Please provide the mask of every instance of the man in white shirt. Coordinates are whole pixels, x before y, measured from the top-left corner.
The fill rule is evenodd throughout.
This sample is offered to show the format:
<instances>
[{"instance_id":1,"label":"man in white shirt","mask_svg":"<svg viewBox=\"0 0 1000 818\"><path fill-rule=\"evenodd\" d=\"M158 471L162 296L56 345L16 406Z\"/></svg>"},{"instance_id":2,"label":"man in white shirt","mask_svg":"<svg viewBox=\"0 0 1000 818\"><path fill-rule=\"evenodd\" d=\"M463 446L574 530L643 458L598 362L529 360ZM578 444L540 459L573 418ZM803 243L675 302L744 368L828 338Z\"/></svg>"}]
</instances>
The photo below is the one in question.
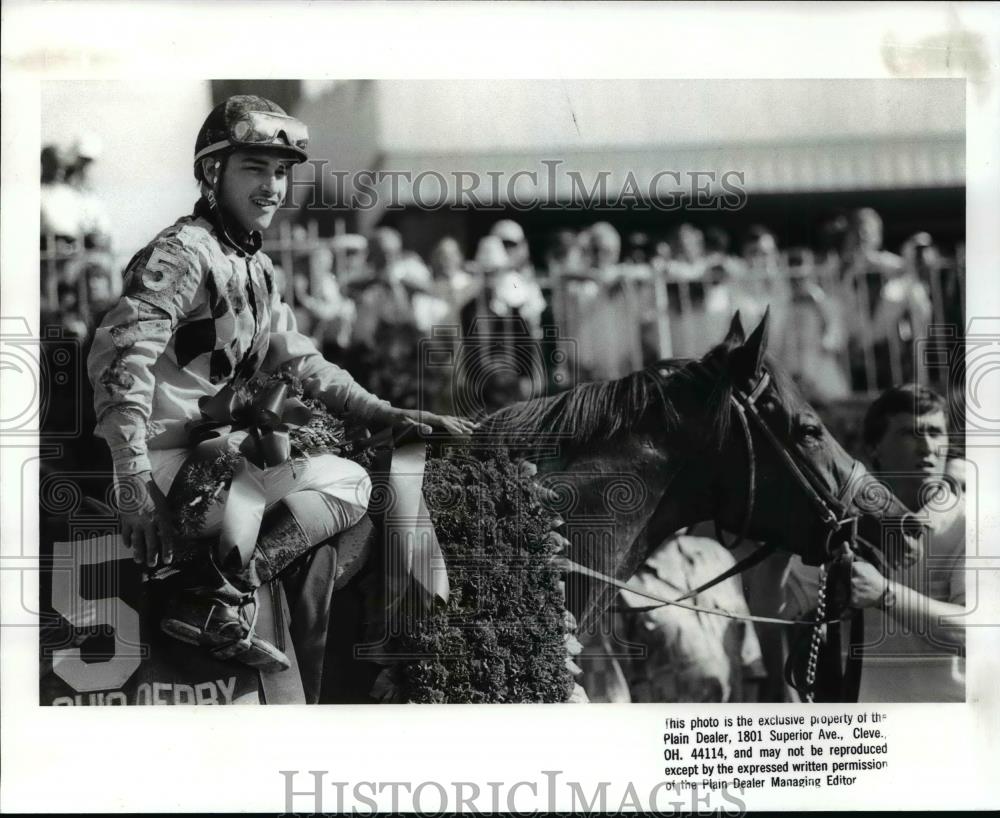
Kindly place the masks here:
<instances>
[{"instance_id":1,"label":"man in white shirt","mask_svg":"<svg viewBox=\"0 0 1000 818\"><path fill-rule=\"evenodd\" d=\"M859 701L964 701L964 632L961 619L965 612L965 519L963 498L946 476L948 433L945 398L922 386L906 385L888 389L868 408L862 432L875 472L905 505L913 509L929 531L921 558L913 564L890 570L884 575L868 562L855 561L852 579L852 606L881 610L882 616L873 611L866 618L864 661Z\"/></svg>"},{"instance_id":2,"label":"man in white shirt","mask_svg":"<svg viewBox=\"0 0 1000 818\"><path fill-rule=\"evenodd\" d=\"M920 560L881 572L873 564L855 559L852 569L851 605L866 610L859 702L931 702L964 701L964 631L960 620L965 612L965 519L963 495L947 472L948 431L945 399L927 388L911 384L889 388L868 407L863 424L863 438L873 473L914 512L927 531ZM798 558L791 559L786 576L783 615L793 619L815 608L818 584L816 569L804 566Z\"/></svg>"}]
</instances>

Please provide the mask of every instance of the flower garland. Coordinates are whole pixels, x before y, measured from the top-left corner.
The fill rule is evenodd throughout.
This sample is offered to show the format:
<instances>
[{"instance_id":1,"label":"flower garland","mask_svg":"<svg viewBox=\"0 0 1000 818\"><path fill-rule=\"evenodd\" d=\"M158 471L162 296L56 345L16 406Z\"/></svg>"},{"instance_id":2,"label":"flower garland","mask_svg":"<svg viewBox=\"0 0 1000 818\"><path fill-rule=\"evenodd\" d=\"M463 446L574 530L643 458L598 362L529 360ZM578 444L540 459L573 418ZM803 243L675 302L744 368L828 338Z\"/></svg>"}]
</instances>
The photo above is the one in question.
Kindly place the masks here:
<instances>
[{"instance_id":1,"label":"flower garland","mask_svg":"<svg viewBox=\"0 0 1000 818\"><path fill-rule=\"evenodd\" d=\"M562 577L550 562L567 542L553 530L561 521L540 502L541 492L526 464L515 463L504 448L450 447L444 455L427 459L423 492L446 560L451 588L450 599L428 615L413 616L398 624L397 648L402 655L417 657L386 668L377 684L376 696L386 701L429 702L563 702L574 694L574 673L579 671L567 654L578 652L573 630L575 623L566 610ZM290 431L293 467L307 457L328 452L351 458L367 468L371 466L372 450L356 450L354 444L369 434L331 415L319 400L304 397L301 381L284 372L249 381L242 397L250 399L261 389L281 381L314 412L310 422ZM175 527L190 546L177 552L175 563L182 563L196 554L198 533L213 502L218 502L242 456L237 452L226 452L214 460L186 464L175 478L170 497L175 513ZM400 609L412 614L414 609L405 605Z\"/></svg>"},{"instance_id":2,"label":"flower garland","mask_svg":"<svg viewBox=\"0 0 1000 818\"><path fill-rule=\"evenodd\" d=\"M292 430L289 435L292 451L292 468L304 466L304 458L324 453L332 453L347 457L366 467L370 466L372 453L363 449L355 454L352 443L367 436L367 431L358 427L348 426L340 419L331 415L319 399L306 397L300 379L285 370L271 375L258 375L239 388L240 397L249 400L263 389L276 383L284 383L288 388L288 396L300 399L313 413L309 423ZM211 506L229 486L235 469L243 456L238 452L228 451L211 461L189 462L178 473L170 494L171 505L175 510L174 524L177 532L183 540L197 538Z\"/></svg>"},{"instance_id":3,"label":"flower garland","mask_svg":"<svg viewBox=\"0 0 1000 818\"><path fill-rule=\"evenodd\" d=\"M539 500L530 473L512 460L505 449L460 449L427 461L424 493L447 564L451 593L447 605L440 604L429 616L414 617L402 624L398 647L402 655L419 657L385 670L375 695L387 701L434 703L564 702L574 693L574 666L567 654L576 643L571 631L576 624L566 610L562 577L550 560L567 542L552 530L560 522Z\"/></svg>"}]
</instances>

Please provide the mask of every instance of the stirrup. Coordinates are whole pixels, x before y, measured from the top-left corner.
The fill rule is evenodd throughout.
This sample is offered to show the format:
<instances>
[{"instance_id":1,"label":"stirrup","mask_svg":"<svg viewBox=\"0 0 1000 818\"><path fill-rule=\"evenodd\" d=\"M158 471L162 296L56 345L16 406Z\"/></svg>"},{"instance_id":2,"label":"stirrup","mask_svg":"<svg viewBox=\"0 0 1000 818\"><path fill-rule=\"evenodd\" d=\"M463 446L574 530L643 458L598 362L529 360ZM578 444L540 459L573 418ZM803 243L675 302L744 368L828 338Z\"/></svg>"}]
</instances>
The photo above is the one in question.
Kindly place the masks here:
<instances>
[{"instance_id":1,"label":"stirrup","mask_svg":"<svg viewBox=\"0 0 1000 818\"><path fill-rule=\"evenodd\" d=\"M273 672L290 669L291 663L287 656L275 646L255 633L258 616L258 607L251 593L234 606L218 598L187 595L183 598L171 600L168 604L168 612L161 620L160 627L165 634L186 643L205 648L216 658L222 660L233 660L264 671ZM248 619L244 612L250 604L254 607Z\"/></svg>"}]
</instances>

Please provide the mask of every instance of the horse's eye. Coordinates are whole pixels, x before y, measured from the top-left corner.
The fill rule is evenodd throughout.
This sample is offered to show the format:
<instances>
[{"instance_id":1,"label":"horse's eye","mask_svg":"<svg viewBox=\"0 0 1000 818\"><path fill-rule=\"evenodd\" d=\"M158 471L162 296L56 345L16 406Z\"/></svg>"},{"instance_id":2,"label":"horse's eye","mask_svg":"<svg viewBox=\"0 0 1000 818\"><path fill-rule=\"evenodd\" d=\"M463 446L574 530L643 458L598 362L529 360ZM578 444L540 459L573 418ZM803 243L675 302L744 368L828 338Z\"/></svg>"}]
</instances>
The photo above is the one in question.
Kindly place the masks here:
<instances>
[{"instance_id":1,"label":"horse's eye","mask_svg":"<svg viewBox=\"0 0 1000 818\"><path fill-rule=\"evenodd\" d=\"M822 428L818 425L810 423L800 424L799 431L801 437L807 440L819 440L822 436Z\"/></svg>"}]
</instances>

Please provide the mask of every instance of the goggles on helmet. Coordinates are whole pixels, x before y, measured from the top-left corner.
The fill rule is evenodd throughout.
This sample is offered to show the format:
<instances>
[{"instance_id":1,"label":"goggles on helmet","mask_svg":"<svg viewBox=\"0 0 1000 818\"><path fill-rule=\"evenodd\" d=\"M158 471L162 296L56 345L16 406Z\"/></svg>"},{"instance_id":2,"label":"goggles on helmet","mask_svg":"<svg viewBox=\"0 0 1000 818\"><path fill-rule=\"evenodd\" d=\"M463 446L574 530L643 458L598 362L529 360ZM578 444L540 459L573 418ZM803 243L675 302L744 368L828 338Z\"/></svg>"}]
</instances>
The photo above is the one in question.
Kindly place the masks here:
<instances>
[{"instance_id":1,"label":"goggles on helmet","mask_svg":"<svg viewBox=\"0 0 1000 818\"><path fill-rule=\"evenodd\" d=\"M307 126L297 119L286 115L259 111L249 111L229 125L228 131L216 132L214 140L195 154L195 161L221 149L229 147L249 146L287 148L299 156L301 162L307 158L305 152L309 140Z\"/></svg>"}]
</instances>

